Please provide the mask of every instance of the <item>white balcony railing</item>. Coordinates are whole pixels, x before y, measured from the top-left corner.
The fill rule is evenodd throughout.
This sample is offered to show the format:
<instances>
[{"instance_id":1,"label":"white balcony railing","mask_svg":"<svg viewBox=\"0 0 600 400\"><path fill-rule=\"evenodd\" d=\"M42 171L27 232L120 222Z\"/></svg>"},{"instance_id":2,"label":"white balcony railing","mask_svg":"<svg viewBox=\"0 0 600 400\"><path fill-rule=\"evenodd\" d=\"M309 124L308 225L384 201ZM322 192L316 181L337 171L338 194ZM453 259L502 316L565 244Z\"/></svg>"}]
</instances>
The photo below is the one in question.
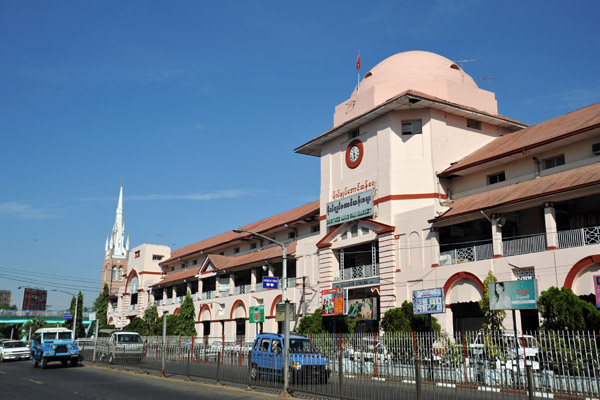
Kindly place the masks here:
<instances>
[{"instance_id":1,"label":"white balcony railing","mask_svg":"<svg viewBox=\"0 0 600 400\"><path fill-rule=\"evenodd\" d=\"M129 305L128 308L129 311L135 311L137 308L137 304L132 304L134 305Z\"/></svg>"},{"instance_id":2,"label":"white balcony railing","mask_svg":"<svg viewBox=\"0 0 600 400\"><path fill-rule=\"evenodd\" d=\"M558 240L558 248L565 248L576 247L595 244L600 244L600 227L596 226L597 227L582 228L557 232Z\"/></svg>"},{"instance_id":3,"label":"white balcony railing","mask_svg":"<svg viewBox=\"0 0 600 400\"><path fill-rule=\"evenodd\" d=\"M541 252L546 250L546 238L545 234L538 234L531 236L507 240L503 240L503 256L508 256Z\"/></svg>"},{"instance_id":4,"label":"white balcony railing","mask_svg":"<svg viewBox=\"0 0 600 400\"><path fill-rule=\"evenodd\" d=\"M493 247L491 243L487 244L466 247L447 251L440 253L440 265L449 265L459 263L469 262L493 258Z\"/></svg>"},{"instance_id":5,"label":"white balcony railing","mask_svg":"<svg viewBox=\"0 0 600 400\"><path fill-rule=\"evenodd\" d=\"M196 292L197 293L193 293L191 296L193 301L199 300L198 299L198 293Z\"/></svg>"},{"instance_id":6,"label":"white balcony railing","mask_svg":"<svg viewBox=\"0 0 600 400\"><path fill-rule=\"evenodd\" d=\"M229 296L231 292L229 288L225 289L219 289L219 297L225 297Z\"/></svg>"},{"instance_id":7,"label":"white balcony railing","mask_svg":"<svg viewBox=\"0 0 600 400\"><path fill-rule=\"evenodd\" d=\"M180 296L176 297L176 303L178 304L182 304L185 299L185 294L184 296Z\"/></svg>"},{"instance_id":8,"label":"white balcony railing","mask_svg":"<svg viewBox=\"0 0 600 400\"><path fill-rule=\"evenodd\" d=\"M216 297L216 291L214 290L210 291L200 292L200 298L201 300L212 299Z\"/></svg>"},{"instance_id":9,"label":"white balcony railing","mask_svg":"<svg viewBox=\"0 0 600 400\"><path fill-rule=\"evenodd\" d=\"M356 266L348 268L342 270L334 271L334 281L348 280L357 279L362 279L375 276L379 276L379 264L370 264L366 265Z\"/></svg>"},{"instance_id":10,"label":"white balcony railing","mask_svg":"<svg viewBox=\"0 0 600 400\"><path fill-rule=\"evenodd\" d=\"M251 284L245 284L247 285L243 285L235 286L233 289L233 294L236 295L242 294L246 294L251 292Z\"/></svg>"},{"instance_id":11,"label":"white balcony railing","mask_svg":"<svg viewBox=\"0 0 600 400\"><path fill-rule=\"evenodd\" d=\"M164 300L162 299L158 299L157 302L157 306L163 306L164 304Z\"/></svg>"}]
</instances>

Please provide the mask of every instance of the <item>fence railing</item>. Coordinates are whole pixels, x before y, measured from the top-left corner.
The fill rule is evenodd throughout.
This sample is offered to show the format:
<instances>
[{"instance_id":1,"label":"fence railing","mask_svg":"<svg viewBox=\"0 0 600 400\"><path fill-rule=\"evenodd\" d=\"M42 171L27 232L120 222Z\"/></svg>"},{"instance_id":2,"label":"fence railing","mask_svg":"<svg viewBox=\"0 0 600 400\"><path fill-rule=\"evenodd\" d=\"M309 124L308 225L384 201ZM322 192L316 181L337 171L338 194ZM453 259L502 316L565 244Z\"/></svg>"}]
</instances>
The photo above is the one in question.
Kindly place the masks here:
<instances>
[{"instance_id":1,"label":"fence railing","mask_svg":"<svg viewBox=\"0 0 600 400\"><path fill-rule=\"evenodd\" d=\"M577 247L582 246L596 244L600 244L600 227L596 226L597 227L582 228L570 230L562 231L557 232L558 239L558 247L561 248Z\"/></svg>"},{"instance_id":2,"label":"fence railing","mask_svg":"<svg viewBox=\"0 0 600 400\"><path fill-rule=\"evenodd\" d=\"M361 279L375 276L379 276L379 264L368 264L366 265L361 265L335 271L334 272L334 281L348 280L355 279Z\"/></svg>"},{"instance_id":3,"label":"fence railing","mask_svg":"<svg viewBox=\"0 0 600 400\"><path fill-rule=\"evenodd\" d=\"M515 255L532 253L546 251L546 238L545 234L539 234L526 237L519 238L506 240L503 240L503 256L510 256Z\"/></svg>"},{"instance_id":4,"label":"fence railing","mask_svg":"<svg viewBox=\"0 0 600 400\"><path fill-rule=\"evenodd\" d=\"M322 334L309 336L316 349L303 357L306 374L292 376L318 379L290 380L292 390L331 397L355 399L372 398L475 398L485 391L487 396L501 398L508 393L545 397L599 398L600 394L600 337L597 332L540 332L528 334L505 332L459 332L453 335L422 332L383 334ZM258 362L252 355L252 339L244 336L228 337L171 337L146 337L142 356L115 360L98 354L96 362L112 362L127 368L164 369L169 373L213 379L218 382L227 381L257 386L281 387L281 373L274 367L257 371ZM87 360L92 361L93 344L83 344L82 350ZM308 367L316 359L325 364L322 369ZM431 390L419 392L425 382ZM322 379L326 370L327 379Z\"/></svg>"},{"instance_id":5,"label":"fence railing","mask_svg":"<svg viewBox=\"0 0 600 400\"><path fill-rule=\"evenodd\" d=\"M493 258L493 246L490 242L489 244L485 244L465 247L451 250L440 253L440 265L449 265L459 263L489 259Z\"/></svg>"}]
</instances>

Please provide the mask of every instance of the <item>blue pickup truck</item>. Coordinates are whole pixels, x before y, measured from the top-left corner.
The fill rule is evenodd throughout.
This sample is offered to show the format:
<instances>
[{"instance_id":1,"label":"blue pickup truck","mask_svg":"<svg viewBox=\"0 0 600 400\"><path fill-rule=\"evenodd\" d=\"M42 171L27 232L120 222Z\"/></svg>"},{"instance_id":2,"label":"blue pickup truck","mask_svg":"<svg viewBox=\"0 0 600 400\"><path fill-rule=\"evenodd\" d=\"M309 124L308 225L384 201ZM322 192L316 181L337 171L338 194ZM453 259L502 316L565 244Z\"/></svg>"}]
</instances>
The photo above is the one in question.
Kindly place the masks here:
<instances>
[{"instance_id":1,"label":"blue pickup truck","mask_svg":"<svg viewBox=\"0 0 600 400\"><path fill-rule=\"evenodd\" d=\"M43 328L35 331L31 349L33 365L35 367L41 366L44 370L47 366L48 362L55 361L60 361L65 367L69 362L71 366L77 366L80 359L80 353L78 347L74 344L73 335L73 331L65 328Z\"/></svg>"},{"instance_id":2,"label":"blue pickup truck","mask_svg":"<svg viewBox=\"0 0 600 400\"><path fill-rule=\"evenodd\" d=\"M303 381L312 380L321 383L327 383L331 372L329 367L327 358L322 355L315 347L308 338L301 336L290 335L289 341L290 345L289 354L289 360L290 382L295 383ZM282 334L262 333L257 336L254 342L251 355L251 371L250 375L253 380L259 379L261 375L268 375L278 377L283 377L284 357L283 351L284 341L284 337Z\"/></svg>"}]
</instances>

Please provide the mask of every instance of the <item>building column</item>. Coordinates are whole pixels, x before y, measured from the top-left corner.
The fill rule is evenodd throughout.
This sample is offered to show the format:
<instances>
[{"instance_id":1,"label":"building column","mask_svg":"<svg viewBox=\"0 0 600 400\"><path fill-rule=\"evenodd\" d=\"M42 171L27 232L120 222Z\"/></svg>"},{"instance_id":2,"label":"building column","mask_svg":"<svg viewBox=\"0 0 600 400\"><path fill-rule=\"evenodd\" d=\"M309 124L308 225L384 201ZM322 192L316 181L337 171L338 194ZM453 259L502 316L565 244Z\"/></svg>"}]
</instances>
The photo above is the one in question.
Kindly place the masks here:
<instances>
[{"instance_id":1,"label":"building column","mask_svg":"<svg viewBox=\"0 0 600 400\"><path fill-rule=\"evenodd\" d=\"M392 231L381 235L378 237L379 247L379 272L380 276L379 299L380 303L379 307L380 319L386 311L396 307L396 301L397 297L396 288L396 274L401 271L397 266L395 254L396 242Z\"/></svg>"},{"instance_id":2,"label":"building column","mask_svg":"<svg viewBox=\"0 0 600 400\"><path fill-rule=\"evenodd\" d=\"M251 271L251 292L255 292L256 291L257 275L257 268L252 268Z\"/></svg>"},{"instance_id":3,"label":"building column","mask_svg":"<svg viewBox=\"0 0 600 400\"><path fill-rule=\"evenodd\" d=\"M546 242L547 250L553 250L558 248L558 239L556 218L555 205L553 202L545 202L544 205L545 233L546 231Z\"/></svg>"},{"instance_id":4,"label":"building column","mask_svg":"<svg viewBox=\"0 0 600 400\"><path fill-rule=\"evenodd\" d=\"M439 229L436 227L431 227L429 234L426 239L428 245L431 249L431 267L434 268L439 266L440 260L440 256L439 233Z\"/></svg>"},{"instance_id":5,"label":"building column","mask_svg":"<svg viewBox=\"0 0 600 400\"><path fill-rule=\"evenodd\" d=\"M491 230L492 228L493 252L493 257L496 258L502 257L503 253L502 234L501 226L498 225L498 221L502 215L499 214L492 214L491 219L492 217L492 225Z\"/></svg>"},{"instance_id":6,"label":"building column","mask_svg":"<svg viewBox=\"0 0 600 400\"><path fill-rule=\"evenodd\" d=\"M230 297L233 293L234 288L235 284L234 279L234 275L235 274L231 273L229 275L229 295Z\"/></svg>"},{"instance_id":7,"label":"building column","mask_svg":"<svg viewBox=\"0 0 600 400\"><path fill-rule=\"evenodd\" d=\"M177 294L176 289L176 285L173 285L172 288L172 300L173 304L177 304L176 302Z\"/></svg>"},{"instance_id":8,"label":"building column","mask_svg":"<svg viewBox=\"0 0 600 400\"><path fill-rule=\"evenodd\" d=\"M335 255L333 254L333 250L329 247L318 248L318 280L319 290L331 289L334 277L334 267ZM320 299L319 302L320 305Z\"/></svg>"},{"instance_id":9,"label":"building column","mask_svg":"<svg viewBox=\"0 0 600 400\"><path fill-rule=\"evenodd\" d=\"M217 298L219 297L220 289L220 280L218 275L216 276L215 277L215 298Z\"/></svg>"}]
</instances>

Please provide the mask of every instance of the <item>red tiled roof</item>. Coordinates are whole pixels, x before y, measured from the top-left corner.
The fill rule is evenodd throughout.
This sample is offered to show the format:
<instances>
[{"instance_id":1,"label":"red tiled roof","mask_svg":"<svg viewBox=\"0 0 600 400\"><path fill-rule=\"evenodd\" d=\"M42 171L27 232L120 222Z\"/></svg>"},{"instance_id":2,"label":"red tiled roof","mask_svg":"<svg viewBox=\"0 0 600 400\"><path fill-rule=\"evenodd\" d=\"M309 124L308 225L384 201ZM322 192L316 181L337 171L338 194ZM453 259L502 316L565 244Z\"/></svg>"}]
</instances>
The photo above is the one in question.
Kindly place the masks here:
<instances>
[{"instance_id":1,"label":"red tiled roof","mask_svg":"<svg viewBox=\"0 0 600 400\"><path fill-rule=\"evenodd\" d=\"M151 286L160 285L173 282L182 280L188 278L192 278L198 274L201 266L195 266L195 267L175 272L169 274L162 280Z\"/></svg>"},{"instance_id":2,"label":"red tiled roof","mask_svg":"<svg viewBox=\"0 0 600 400\"><path fill-rule=\"evenodd\" d=\"M496 139L472 153L438 175L443 177L471 167L514 154L520 153L539 146L585 132L600 127L600 102L541 123L534 126L510 133Z\"/></svg>"},{"instance_id":3,"label":"red tiled roof","mask_svg":"<svg viewBox=\"0 0 600 400\"><path fill-rule=\"evenodd\" d=\"M242 227L244 229L258 233L262 233L280 226L310 217L319 215L320 207L320 203L318 200L308 204L261 220ZM230 231L207 239L176 250L171 253L171 257L162 263L167 263L180 257L186 256L200 251L204 251L237 239L249 237L250 235L246 233L237 233Z\"/></svg>"},{"instance_id":4,"label":"red tiled roof","mask_svg":"<svg viewBox=\"0 0 600 400\"><path fill-rule=\"evenodd\" d=\"M443 220L487 209L516 203L549 195L556 194L600 184L600 162L553 174L488 191L457 199L450 205L451 209L440 217L430 220L432 222Z\"/></svg>"},{"instance_id":5,"label":"red tiled roof","mask_svg":"<svg viewBox=\"0 0 600 400\"><path fill-rule=\"evenodd\" d=\"M225 270L266 260L282 257L282 251L281 247L277 246L238 256L207 255L217 270ZM201 266L196 267L168 274L165 278L151 286L161 286L165 284L183 280L187 278L192 278L199 274ZM286 245L286 252L287 256L295 254L297 242L291 242Z\"/></svg>"}]
</instances>

